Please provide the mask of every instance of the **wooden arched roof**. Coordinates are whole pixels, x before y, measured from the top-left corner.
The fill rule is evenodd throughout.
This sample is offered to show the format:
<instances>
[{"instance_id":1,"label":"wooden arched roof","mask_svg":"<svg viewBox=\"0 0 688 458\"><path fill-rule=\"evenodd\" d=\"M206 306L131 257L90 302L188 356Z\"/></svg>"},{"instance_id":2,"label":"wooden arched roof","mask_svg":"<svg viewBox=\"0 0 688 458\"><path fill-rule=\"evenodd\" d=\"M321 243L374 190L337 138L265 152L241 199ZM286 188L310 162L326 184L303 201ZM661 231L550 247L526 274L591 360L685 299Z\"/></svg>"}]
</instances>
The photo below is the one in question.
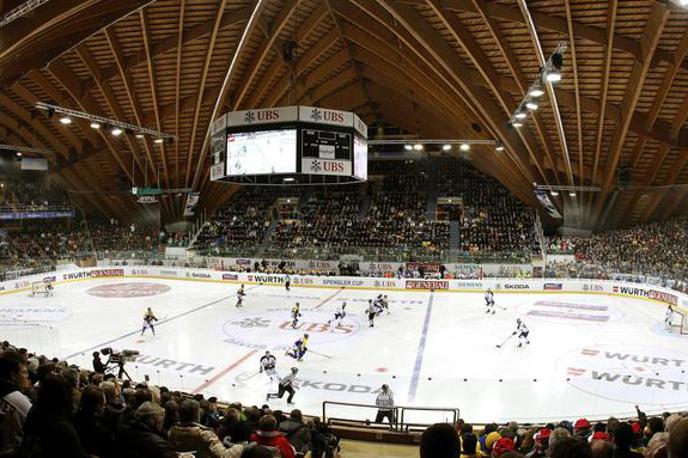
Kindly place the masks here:
<instances>
[{"instance_id":1,"label":"wooden arched roof","mask_svg":"<svg viewBox=\"0 0 688 458\"><path fill-rule=\"evenodd\" d=\"M234 188L208 181L207 132L213 115L230 110L301 103L355 111L370 125L391 125L423 138L495 138L508 147L502 154L486 148L472 151L474 165L498 179L520 198L533 204L533 184L601 187L601 192L560 196L599 228L637 223L686 211L688 198L688 10L676 2L633 0L241 0L52 0L0 29L0 142L53 150L51 176L65 189L105 191L80 195L84 203L109 215L132 215L136 208L130 197L113 193L132 180L156 182L171 188L191 187L202 192L202 201L210 209L227 199ZM40 100L176 134L175 144L158 144L124 135L116 139L79 120L66 127L32 108ZM523 128L516 130L506 124L539 71L538 46L548 56L561 40L569 42L562 69L563 81L555 87L556 105L547 96ZM168 221L180 215L185 199L173 196L162 200L162 210ZM619 188L617 182L619 168L630 170L631 187ZM296 59L287 62L283 48L289 40L297 43ZM0 0L0 17L25 1Z\"/></svg>"}]
</instances>

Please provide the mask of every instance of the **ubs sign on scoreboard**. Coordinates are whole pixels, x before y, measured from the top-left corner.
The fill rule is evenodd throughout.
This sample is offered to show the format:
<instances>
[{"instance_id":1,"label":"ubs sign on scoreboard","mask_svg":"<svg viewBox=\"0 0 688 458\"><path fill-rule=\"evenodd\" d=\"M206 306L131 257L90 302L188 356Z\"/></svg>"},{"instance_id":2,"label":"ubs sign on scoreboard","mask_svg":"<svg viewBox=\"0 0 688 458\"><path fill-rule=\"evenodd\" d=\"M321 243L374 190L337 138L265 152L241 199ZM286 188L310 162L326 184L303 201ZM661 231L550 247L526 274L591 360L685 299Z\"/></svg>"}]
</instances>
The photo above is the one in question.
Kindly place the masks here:
<instances>
[{"instance_id":1,"label":"ubs sign on scoreboard","mask_svg":"<svg viewBox=\"0 0 688 458\"><path fill-rule=\"evenodd\" d=\"M337 184L354 183L367 180L367 127L357 115L351 112L304 106L283 107L240 111L227 113L213 123L211 131L211 180L261 185L300 184Z\"/></svg>"}]
</instances>

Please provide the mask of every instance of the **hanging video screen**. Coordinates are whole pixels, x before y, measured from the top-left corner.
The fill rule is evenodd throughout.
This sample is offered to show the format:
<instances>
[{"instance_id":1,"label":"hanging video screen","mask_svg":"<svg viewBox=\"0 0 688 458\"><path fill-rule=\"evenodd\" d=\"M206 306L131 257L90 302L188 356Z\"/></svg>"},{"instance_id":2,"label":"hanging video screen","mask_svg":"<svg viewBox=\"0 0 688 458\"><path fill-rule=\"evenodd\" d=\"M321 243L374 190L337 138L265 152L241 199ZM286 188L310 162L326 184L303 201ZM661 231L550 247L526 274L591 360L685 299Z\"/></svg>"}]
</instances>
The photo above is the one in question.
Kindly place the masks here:
<instances>
[{"instance_id":1,"label":"hanging video screen","mask_svg":"<svg viewBox=\"0 0 688 458\"><path fill-rule=\"evenodd\" d=\"M291 173L296 173L297 149L297 132L295 128L229 133L227 137L227 176Z\"/></svg>"}]
</instances>

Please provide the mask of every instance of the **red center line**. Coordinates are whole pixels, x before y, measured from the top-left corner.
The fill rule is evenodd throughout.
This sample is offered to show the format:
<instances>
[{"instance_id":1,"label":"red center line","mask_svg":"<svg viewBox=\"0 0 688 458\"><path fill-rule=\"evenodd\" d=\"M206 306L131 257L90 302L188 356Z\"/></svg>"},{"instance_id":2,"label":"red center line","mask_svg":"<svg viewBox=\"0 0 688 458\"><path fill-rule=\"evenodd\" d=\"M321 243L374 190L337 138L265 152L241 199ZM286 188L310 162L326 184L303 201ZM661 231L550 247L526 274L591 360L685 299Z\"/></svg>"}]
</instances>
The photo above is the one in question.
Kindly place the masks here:
<instances>
[{"instance_id":1,"label":"red center line","mask_svg":"<svg viewBox=\"0 0 688 458\"><path fill-rule=\"evenodd\" d=\"M195 394L205 389L209 386L213 384L223 377L232 370L241 364L256 353L257 353L257 350L253 350L248 353L238 360L234 362L225 368L220 372L190 392L193 394Z\"/></svg>"},{"instance_id":2,"label":"red center line","mask_svg":"<svg viewBox=\"0 0 688 458\"><path fill-rule=\"evenodd\" d=\"M334 293L326 298L318 304L317 305L312 308L314 309L318 309L325 304L330 300L340 293L343 289L339 289Z\"/></svg>"}]
</instances>

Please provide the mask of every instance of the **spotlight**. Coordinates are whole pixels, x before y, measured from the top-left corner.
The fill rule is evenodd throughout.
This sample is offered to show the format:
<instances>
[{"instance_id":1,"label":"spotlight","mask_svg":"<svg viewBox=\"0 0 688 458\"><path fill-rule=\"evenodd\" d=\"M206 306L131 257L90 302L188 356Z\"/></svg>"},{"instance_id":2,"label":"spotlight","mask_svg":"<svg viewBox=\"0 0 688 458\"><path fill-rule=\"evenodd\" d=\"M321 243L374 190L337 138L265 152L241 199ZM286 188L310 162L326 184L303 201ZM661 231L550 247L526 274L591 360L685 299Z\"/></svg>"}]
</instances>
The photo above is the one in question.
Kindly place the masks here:
<instances>
[{"instance_id":1,"label":"spotlight","mask_svg":"<svg viewBox=\"0 0 688 458\"><path fill-rule=\"evenodd\" d=\"M139 133L138 132L135 136L135 138L139 139L143 139L144 137L144 135Z\"/></svg>"},{"instance_id":2,"label":"spotlight","mask_svg":"<svg viewBox=\"0 0 688 458\"><path fill-rule=\"evenodd\" d=\"M575 197L576 195L577 194L573 191L571 191L570 193L569 191L569 196L571 197Z\"/></svg>"},{"instance_id":3,"label":"spotlight","mask_svg":"<svg viewBox=\"0 0 688 458\"><path fill-rule=\"evenodd\" d=\"M21 158L23 156L22 152L18 152L20 151L16 152L16 157Z\"/></svg>"},{"instance_id":4,"label":"spotlight","mask_svg":"<svg viewBox=\"0 0 688 458\"><path fill-rule=\"evenodd\" d=\"M5 187L4 183L0 183L0 188L4 188Z\"/></svg>"},{"instance_id":5,"label":"spotlight","mask_svg":"<svg viewBox=\"0 0 688 458\"><path fill-rule=\"evenodd\" d=\"M416 151L422 151L424 147L423 146L423 145L418 143L413 145L413 149Z\"/></svg>"},{"instance_id":6,"label":"spotlight","mask_svg":"<svg viewBox=\"0 0 688 458\"><path fill-rule=\"evenodd\" d=\"M502 142L501 141L497 141L495 147L496 151L500 152L504 151L505 148Z\"/></svg>"},{"instance_id":7,"label":"spotlight","mask_svg":"<svg viewBox=\"0 0 688 458\"><path fill-rule=\"evenodd\" d=\"M93 129L100 129L101 125L97 122L91 122L90 127Z\"/></svg>"},{"instance_id":8,"label":"spotlight","mask_svg":"<svg viewBox=\"0 0 688 458\"><path fill-rule=\"evenodd\" d=\"M405 146L404 144L404 148L406 151L410 151L414 148L409 144L406 144Z\"/></svg>"},{"instance_id":9,"label":"spotlight","mask_svg":"<svg viewBox=\"0 0 688 458\"><path fill-rule=\"evenodd\" d=\"M451 149L451 145L449 144L445 144L444 146L443 144L442 150L445 151L449 151Z\"/></svg>"},{"instance_id":10,"label":"spotlight","mask_svg":"<svg viewBox=\"0 0 688 458\"><path fill-rule=\"evenodd\" d=\"M518 112L513 116L517 119L525 119L527 116L526 112L522 110Z\"/></svg>"},{"instance_id":11,"label":"spotlight","mask_svg":"<svg viewBox=\"0 0 688 458\"><path fill-rule=\"evenodd\" d=\"M561 78L561 74L560 70L559 70L555 68L547 70L546 75L546 79L548 82L555 83L560 81L562 77Z\"/></svg>"},{"instance_id":12,"label":"spotlight","mask_svg":"<svg viewBox=\"0 0 688 458\"><path fill-rule=\"evenodd\" d=\"M553 190L551 191L550 192L551 195L556 197L557 196L560 194L556 191Z\"/></svg>"},{"instance_id":13,"label":"spotlight","mask_svg":"<svg viewBox=\"0 0 688 458\"><path fill-rule=\"evenodd\" d=\"M544 95L544 93L539 84L537 84L532 87L528 93L528 95L534 98L542 97L540 96Z\"/></svg>"},{"instance_id":14,"label":"spotlight","mask_svg":"<svg viewBox=\"0 0 688 458\"><path fill-rule=\"evenodd\" d=\"M122 134L122 129L118 128L119 127L114 127L111 131L111 132L113 136L118 136Z\"/></svg>"},{"instance_id":15,"label":"spotlight","mask_svg":"<svg viewBox=\"0 0 688 458\"><path fill-rule=\"evenodd\" d=\"M72 121L70 117L66 116L64 116L60 118L60 122L64 125L68 125L71 124Z\"/></svg>"},{"instance_id":16,"label":"spotlight","mask_svg":"<svg viewBox=\"0 0 688 458\"><path fill-rule=\"evenodd\" d=\"M154 140L154 143L161 144L163 143L163 139L162 138L158 138Z\"/></svg>"},{"instance_id":17,"label":"spotlight","mask_svg":"<svg viewBox=\"0 0 688 458\"><path fill-rule=\"evenodd\" d=\"M466 143L464 143L460 145L460 150L465 152L470 150L470 145Z\"/></svg>"},{"instance_id":18,"label":"spotlight","mask_svg":"<svg viewBox=\"0 0 688 458\"><path fill-rule=\"evenodd\" d=\"M526 102L526 108L532 111L534 111L538 109L539 108L539 104L534 100L530 100Z\"/></svg>"},{"instance_id":19,"label":"spotlight","mask_svg":"<svg viewBox=\"0 0 688 458\"><path fill-rule=\"evenodd\" d=\"M519 128L523 126L523 123L518 120L515 120L511 122L511 125L516 128Z\"/></svg>"}]
</instances>

